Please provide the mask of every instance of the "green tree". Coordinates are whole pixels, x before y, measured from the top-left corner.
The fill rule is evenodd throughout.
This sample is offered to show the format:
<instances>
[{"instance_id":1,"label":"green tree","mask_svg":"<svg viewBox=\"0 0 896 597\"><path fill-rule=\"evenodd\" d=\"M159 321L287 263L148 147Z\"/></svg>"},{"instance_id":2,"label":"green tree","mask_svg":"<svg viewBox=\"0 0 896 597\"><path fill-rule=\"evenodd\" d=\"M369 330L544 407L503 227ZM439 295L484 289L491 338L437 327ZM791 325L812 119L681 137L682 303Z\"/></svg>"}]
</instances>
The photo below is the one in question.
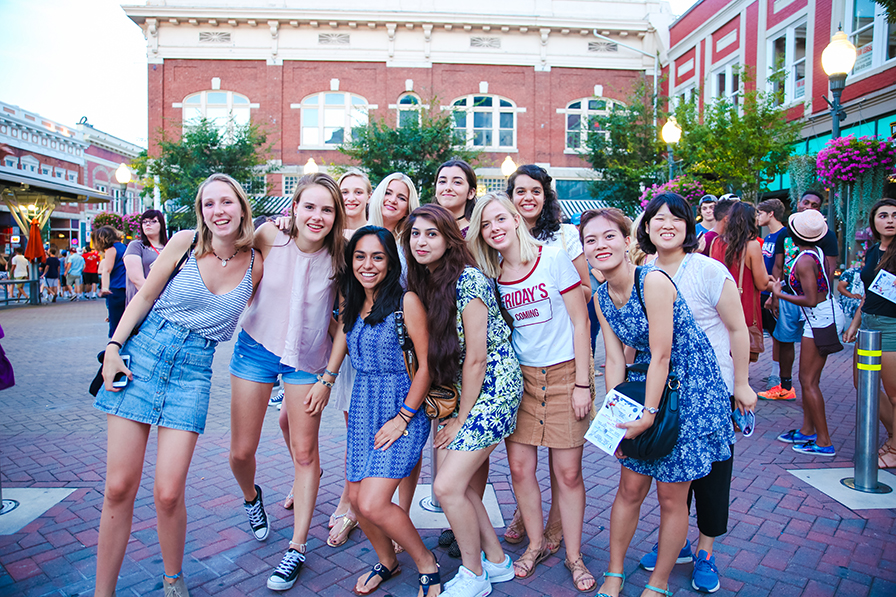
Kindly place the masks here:
<instances>
[{"instance_id":1,"label":"green tree","mask_svg":"<svg viewBox=\"0 0 896 597\"><path fill-rule=\"evenodd\" d=\"M775 176L785 173L788 167L788 159L799 136L801 122L788 120L786 111L782 109L780 92L760 92L754 88L745 90L735 102L725 98L718 99L704 107L703 114L699 114L695 102L681 103L675 110L676 119L683 130L682 139L675 149L675 157L682 160L682 167L691 175L701 179L706 187L736 193L746 200L755 202ZM770 80L772 84L785 73L778 71ZM744 76L745 83L751 80L751 76Z\"/></svg>"},{"instance_id":2,"label":"green tree","mask_svg":"<svg viewBox=\"0 0 896 597\"><path fill-rule=\"evenodd\" d=\"M338 150L353 159L358 166L365 171L374 183L395 172L403 172L413 181L420 196L421 203L429 202L433 197L436 173L439 165L452 158L462 159L472 163L478 158L479 152L465 148L463 138L455 131L453 113L439 109L437 102L435 98L421 108L419 121L412 120L399 127L392 126L385 118L371 119L367 126L353 130L353 140Z\"/></svg>"},{"instance_id":3,"label":"green tree","mask_svg":"<svg viewBox=\"0 0 896 597\"><path fill-rule=\"evenodd\" d=\"M657 127L655 123L653 90L644 79L638 83L624 108L616 108L609 115L592 118L588 124L592 132L586 138L584 157L600 177L589 184L592 197L620 209L633 216L640 207L640 196L643 188L659 182L664 170L663 154L664 148L659 139ZM608 134L594 134L599 130Z\"/></svg>"},{"instance_id":4,"label":"green tree","mask_svg":"<svg viewBox=\"0 0 896 597\"><path fill-rule=\"evenodd\" d=\"M168 225L172 227L191 227L195 225L194 203L197 190L202 181L210 175L217 172L225 173L242 182L248 182L253 177L276 171L276 166L266 164L273 143L268 143L268 133L256 124L237 125L232 122L224 131L212 121L203 118L186 126L180 138L175 140L162 129L158 134L158 156L151 157L144 151L136 160L134 166L138 174L142 179L144 196L151 196L157 185L163 202L171 200L176 207L187 206L187 210L181 210L169 218Z\"/></svg>"}]
</instances>

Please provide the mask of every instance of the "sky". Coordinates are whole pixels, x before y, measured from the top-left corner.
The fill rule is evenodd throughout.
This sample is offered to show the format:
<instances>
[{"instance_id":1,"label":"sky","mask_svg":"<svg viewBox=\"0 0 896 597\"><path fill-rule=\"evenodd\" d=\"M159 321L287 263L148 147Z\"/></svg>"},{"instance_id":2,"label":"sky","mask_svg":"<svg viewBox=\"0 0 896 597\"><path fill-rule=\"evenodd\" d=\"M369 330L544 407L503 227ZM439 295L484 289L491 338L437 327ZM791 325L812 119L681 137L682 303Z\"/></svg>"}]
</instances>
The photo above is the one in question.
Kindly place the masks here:
<instances>
[{"instance_id":1,"label":"sky","mask_svg":"<svg viewBox=\"0 0 896 597\"><path fill-rule=\"evenodd\" d=\"M120 0L0 0L0 100L72 127L84 116L96 129L144 147L148 144L147 81L146 44L142 30L125 15ZM682 14L697 0L670 0L673 14ZM131 0L128 4L141 4L140 0Z\"/></svg>"}]
</instances>

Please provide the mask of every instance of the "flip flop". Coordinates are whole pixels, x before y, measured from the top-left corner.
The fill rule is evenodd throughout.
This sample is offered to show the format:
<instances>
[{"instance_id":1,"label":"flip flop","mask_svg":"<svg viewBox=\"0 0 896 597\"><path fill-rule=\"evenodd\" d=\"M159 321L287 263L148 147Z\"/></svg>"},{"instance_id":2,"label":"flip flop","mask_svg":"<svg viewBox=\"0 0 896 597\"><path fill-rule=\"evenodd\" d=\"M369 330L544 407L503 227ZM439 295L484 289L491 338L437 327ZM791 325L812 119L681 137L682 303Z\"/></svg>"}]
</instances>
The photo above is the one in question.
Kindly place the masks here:
<instances>
[{"instance_id":1,"label":"flip flop","mask_svg":"<svg viewBox=\"0 0 896 597\"><path fill-rule=\"evenodd\" d=\"M376 576L380 577L380 582L374 587L368 591L365 592L358 589L357 583L353 591L357 595L363 596L368 595L376 591L382 583L401 573L401 568L400 564L396 564L395 568L391 569L391 570L387 568L379 562L373 566L367 578L365 579L364 584L365 585Z\"/></svg>"},{"instance_id":2,"label":"flip flop","mask_svg":"<svg viewBox=\"0 0 896 597\"><path fill-rule=\"evenodd\" d=\"M334 537L331 533L327 540L327 545L331 547L338 547L346 543L352 530L358 527L359 524L357 520L348 516L349 512L342 516L342 522L338 532Z\"/></svg>"}]
</instances>

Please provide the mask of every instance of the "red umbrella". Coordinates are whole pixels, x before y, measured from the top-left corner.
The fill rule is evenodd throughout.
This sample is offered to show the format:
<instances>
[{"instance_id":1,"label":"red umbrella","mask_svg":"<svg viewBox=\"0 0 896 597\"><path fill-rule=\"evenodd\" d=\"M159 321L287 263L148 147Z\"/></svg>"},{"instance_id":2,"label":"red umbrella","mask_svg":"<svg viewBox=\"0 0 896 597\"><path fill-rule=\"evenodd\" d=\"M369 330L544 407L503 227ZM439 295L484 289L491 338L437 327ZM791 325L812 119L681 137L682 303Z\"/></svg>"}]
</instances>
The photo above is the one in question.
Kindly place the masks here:
<instances>
[{"instance_id":1,"label":"red umbrella","mask_svg":"<svg viewBox=\"0 0 896 597\"><path fill-rule=\"evenodd\" d=\"M27 259L32 262L39 259L42 264L46 259L46 254L44 249L39 226L39 222L37 218L33 218L31 222L30 232L28 242L24 254Z\"/></svg>"}]
</instances>

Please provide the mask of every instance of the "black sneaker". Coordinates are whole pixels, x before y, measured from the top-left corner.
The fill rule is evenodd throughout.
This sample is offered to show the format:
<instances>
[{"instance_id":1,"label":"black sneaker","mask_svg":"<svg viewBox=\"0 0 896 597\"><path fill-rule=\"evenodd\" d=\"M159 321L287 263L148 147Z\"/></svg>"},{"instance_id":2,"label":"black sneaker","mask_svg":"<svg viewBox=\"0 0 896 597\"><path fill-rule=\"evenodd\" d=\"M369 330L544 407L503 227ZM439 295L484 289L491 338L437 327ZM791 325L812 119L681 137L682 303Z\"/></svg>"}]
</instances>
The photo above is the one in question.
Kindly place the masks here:
<instances>
[{"instance_id":1,"label":"black sneaker","mask_svg":"<svg viewBox=\"0 0 896 597\"><path fill-rule=\"evenodd\" d=\"M263 503L261 488L256 483L255 487L257 494L256 498L251 502L244 502L244 507L248 516L251 529L255 538L259 541L263 541L268 537L269 531L269 525Z\"/></svg>"},{"instance_id":2,"label":"black sneaker","mask_svg":"<svg viewBox=\"0 0 896 597\"><path fill-rule=\"evenodd\" d=\"M461 552L457 541L455 538L452 542L448 550L448 555L453 558L461 558Z\"/></svg>"},{"instance_id":3,"label":"black sneaker","mask_svg":"<svg viewBox=\"0 0 896 597\"><path fill-rule=\"evenodd\" d=\"M267 585L268 588L275 591L284 591L293 587L297 579L299 573L305 561L305 555L297 550L289 548L277 568L268 580Z\"/></svg>"},{"instance_id":4,"label":"black sneaker","mask_svg":"<svg viewBox=\"0 0 896 597\"><path fill-rule=\"evenodd\" d=\"M449 547L455 540L455 536L451 528L443 531L440 535L438 539L438 544L443 547Z\"/></svg>"}]
</instances>

